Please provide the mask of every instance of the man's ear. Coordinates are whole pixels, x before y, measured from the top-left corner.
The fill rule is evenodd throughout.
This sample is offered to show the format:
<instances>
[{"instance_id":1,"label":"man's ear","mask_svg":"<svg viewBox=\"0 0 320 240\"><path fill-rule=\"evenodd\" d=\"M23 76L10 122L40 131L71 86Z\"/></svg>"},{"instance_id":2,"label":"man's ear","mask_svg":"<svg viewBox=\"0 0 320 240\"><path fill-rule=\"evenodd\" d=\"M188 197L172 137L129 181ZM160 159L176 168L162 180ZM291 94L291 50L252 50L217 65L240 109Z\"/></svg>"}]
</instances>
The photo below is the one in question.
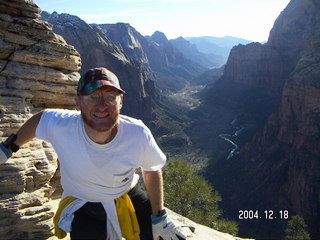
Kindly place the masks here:
<instances>
[{"instance_id":1,"label":"man's ear","mask_svg":"<svg viewBox=\"0 0 320 240\"><path fill-rule=\"evenodd\" d=\"M120 95L120 100L119 104L120 110L122 108L123 104L123 94Z\"/></svg>"},{"instance_id":2,"label":"man's ear","mask_svg":"<svg viewBox=\"0 0 320 240\"><path fill-rule=\"evenodd\" d=\"M81 109L80 106L80 96L78 95L76 95L75 100L76 106L76 110L80 110Z\"/></svg>"}]
</instances>

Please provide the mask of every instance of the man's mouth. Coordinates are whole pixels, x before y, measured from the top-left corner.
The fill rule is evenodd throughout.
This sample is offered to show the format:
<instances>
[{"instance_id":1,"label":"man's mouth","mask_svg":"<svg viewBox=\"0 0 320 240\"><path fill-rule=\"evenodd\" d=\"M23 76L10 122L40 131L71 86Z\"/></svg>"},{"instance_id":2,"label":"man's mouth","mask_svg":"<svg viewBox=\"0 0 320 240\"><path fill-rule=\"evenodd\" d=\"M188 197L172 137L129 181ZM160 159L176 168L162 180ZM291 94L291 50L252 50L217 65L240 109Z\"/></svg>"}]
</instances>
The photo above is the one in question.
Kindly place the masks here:
<instances>
[{"instance_id":1,"label":"man's mouth","mask_svg":"<svg viewBox=\"0 0 320 240\"><path fill-rule=\"evenodd\" d=\"M106 118L110 116L110 114L101 114L95 113L97 114L93 114L93 117L100 119Z\"/></svg>"}]
</instances>

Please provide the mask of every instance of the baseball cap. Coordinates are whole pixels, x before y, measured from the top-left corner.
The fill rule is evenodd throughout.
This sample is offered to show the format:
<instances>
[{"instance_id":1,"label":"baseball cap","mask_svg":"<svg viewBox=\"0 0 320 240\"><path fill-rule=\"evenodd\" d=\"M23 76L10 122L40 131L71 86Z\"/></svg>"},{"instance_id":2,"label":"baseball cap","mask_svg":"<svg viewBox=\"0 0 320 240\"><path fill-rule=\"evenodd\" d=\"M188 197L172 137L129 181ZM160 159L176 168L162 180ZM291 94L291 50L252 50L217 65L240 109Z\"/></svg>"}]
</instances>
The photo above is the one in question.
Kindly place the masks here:
<instances>
[{"instance_id":1,"label":"baseball cap","mask_svg":"<svg viewBox=\"0 0 320 240\"><path fill-rule=\"evenodd\" d=\"M119 81L117 77L114 73L103 67L97 67L99 68L95 68L91 69L81 76L81 77L78 83L77 93L80 95L87 95L91 93L97 89L102 87L105 86L109 86L114 88L118 90L123 93L125 93L125 91L121 89Z\"/></svg>"}]
</instances>

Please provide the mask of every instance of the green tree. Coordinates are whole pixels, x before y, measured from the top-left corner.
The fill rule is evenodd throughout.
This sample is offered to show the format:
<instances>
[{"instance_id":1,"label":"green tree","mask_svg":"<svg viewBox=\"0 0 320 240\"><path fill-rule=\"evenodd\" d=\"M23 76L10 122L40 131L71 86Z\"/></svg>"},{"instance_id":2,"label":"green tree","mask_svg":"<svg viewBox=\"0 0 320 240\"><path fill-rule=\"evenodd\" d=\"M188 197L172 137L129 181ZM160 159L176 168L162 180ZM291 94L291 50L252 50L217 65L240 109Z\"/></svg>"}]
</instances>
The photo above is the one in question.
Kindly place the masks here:
<instances>
[{"instance_id":1,"label":"green tree","mask_svg":"<svg viewBox=\"0 0 320 240\"><path fill-rule=\"evenodd\" d=\"M237 223L226 220L221 217L221 211L217 203L222 200L220 196L208 183L205 179L195 173L188 163L174 159L169 161L163 171L165 191L165 201L168 208L196 222L216 229L220 231L227 232L231 234L236 235L238 231Z\"/></svg>"},{"instance_id":2,"label":"green tree","mask_svg":"<svg viewBox=\"0 0 320 240\"><path fill-rule=\"evenodd\" d=\"M286 233L286 240L310 240L310 236L306 229L307 229L307 225L302 217L298 215L296 215L292 217L290 221L288 221L287 227L285 231Z\"/></svg>"}]
</instances>

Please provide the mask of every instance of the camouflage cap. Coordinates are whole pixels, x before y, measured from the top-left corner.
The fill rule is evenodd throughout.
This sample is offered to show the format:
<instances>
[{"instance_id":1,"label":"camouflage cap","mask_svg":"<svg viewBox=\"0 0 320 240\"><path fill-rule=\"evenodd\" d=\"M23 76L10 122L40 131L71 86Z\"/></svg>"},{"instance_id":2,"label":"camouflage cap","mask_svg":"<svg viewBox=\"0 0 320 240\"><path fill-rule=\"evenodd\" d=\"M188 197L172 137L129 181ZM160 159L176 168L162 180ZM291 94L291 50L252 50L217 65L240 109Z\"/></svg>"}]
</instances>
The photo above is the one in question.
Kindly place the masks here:
<instances>
[{"instance_id":1,"label":"camouflage cap","mask_svg":"<svg viewBox=\"0 0 320 240\"><path fill-rule=\"evenodd\" d=\"M107 69L102 67L97 68L91 69L81 76L81 77L78 83L77 93L80 95L87 95L91 93L97 89L102 87L105 86L109 86L114 88L118 90L123 93L125 93L125 91L121 89L119 81L116 75Z\"/></svg>"}]
</instances>

